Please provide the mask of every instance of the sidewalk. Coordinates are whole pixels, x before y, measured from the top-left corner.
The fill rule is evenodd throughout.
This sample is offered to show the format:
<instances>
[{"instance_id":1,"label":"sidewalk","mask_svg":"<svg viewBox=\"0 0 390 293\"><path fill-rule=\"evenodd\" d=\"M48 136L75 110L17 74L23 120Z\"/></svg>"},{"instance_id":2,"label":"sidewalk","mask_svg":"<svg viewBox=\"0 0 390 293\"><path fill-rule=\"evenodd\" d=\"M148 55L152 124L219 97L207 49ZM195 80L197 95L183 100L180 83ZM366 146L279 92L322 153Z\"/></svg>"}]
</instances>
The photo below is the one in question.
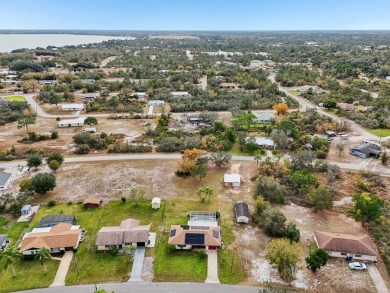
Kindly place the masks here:
<instances>
[{"instance_id":1,"label":"sidewalk","mask_svg":"<svg viewBox=\"0 0 390 293\"><path fill-rule=\"evenodd\" d=\"M66 251L62 258L61 257L61 262L59 266L55 277L53 283L49 287L65 286L65 282L66 276L68 271L74 254L73 251Z\"/></svg>"}]
</instances>

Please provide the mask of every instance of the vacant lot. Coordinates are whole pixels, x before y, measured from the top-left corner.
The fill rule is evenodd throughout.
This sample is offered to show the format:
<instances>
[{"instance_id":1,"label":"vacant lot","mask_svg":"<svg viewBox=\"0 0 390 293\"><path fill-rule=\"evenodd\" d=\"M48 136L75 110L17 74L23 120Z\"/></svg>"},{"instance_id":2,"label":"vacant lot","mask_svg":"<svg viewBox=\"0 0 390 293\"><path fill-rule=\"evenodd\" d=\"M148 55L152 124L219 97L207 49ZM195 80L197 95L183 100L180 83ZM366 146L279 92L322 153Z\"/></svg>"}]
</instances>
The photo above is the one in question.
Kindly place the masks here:
<instances>
[{"instance_id":1,"label":"vacant lot","mask_svg":"<svg viewBox=\"0 0 390 293\"><path fill-rule=\"evenodd\" d=\"M24 102L25 100L26 99L22 96L7 96L9 97L5 97L4 99L9 101Z\"/></svg>"}]
</instances>

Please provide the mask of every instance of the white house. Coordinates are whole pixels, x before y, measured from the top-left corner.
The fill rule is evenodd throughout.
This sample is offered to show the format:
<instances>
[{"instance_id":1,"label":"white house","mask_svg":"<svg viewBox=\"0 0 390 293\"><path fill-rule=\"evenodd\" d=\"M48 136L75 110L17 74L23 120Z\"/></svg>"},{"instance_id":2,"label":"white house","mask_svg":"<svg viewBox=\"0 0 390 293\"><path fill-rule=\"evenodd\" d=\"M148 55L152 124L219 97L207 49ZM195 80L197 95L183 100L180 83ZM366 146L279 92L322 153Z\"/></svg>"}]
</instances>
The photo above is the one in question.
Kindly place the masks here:
<instances>
[{"instance_id":1,"label":"white house","mask_svg":"<svg viewBox=\"0 0 390 293\"><path fill-rule=\"evenodd\" d=\"M0 190L4 190L6 189L10 179L12 175L11 173L4 172L0 172Z\"/></svg>"},{"instance_id":2,"label":"white house","mask_svg":"<svg viewBox=\"0 0 390 293\"><path fill-rule=\"evenodd\" d=\"M27 215L31 213L32 211L32 206L30 205L24 205L21 210L21 215Z\"/></svg>"},{"instance_id":3,"label":"white house","mask_svg":"<svg viewBox=\"0 0 390 293\"><path fill-rule=\"evenodd\" d=\"M152 200L152 208L155 209L159 209L161 204L161 198L157 197L154 197Z\"/></svg>"},{"instance_id":4,"label":"white house","mask_svg":"<svg viewBox=\"0 0 390 293\"><path fill-rule=\"evenodd\" d=\"M94 84L95 82L95 80L93 79L82 79L81 82L83 84Z\"/></svg>"},{"instance_id":5,"label":"white house","mask_svg":"<svg viewBox=\"0 0 390 293\"><path fill-rule=\"evenodd\" d=\"M58 126L61 127L80 127L84 125L84 122L85 118L75 118L77 119L62 120L58 122Z\"/></svg>"},{"instance_id":6,"label":"white house","mask_svg":"<svg viewBox=\"0 0 390 293\"><path fill-rule=\"evenodd\" d=\"M261 123L270 123L274 121L275 121L275 116L271 114L267 113L254 113L254 115L255 115L258 122Z\"/></svg>"},{"instance_id":7,"label":"white house","mask_svg":"<svg viewBox=\"0 0 390 293\"><path fill-rule=\"evenodd\" d=\"M189 96L189 93L186 91L173 91L175 92L171 92L171 95L174 97L184 97Z\"/></svg>"},{"instance_id":8,"label":"white house","mask_svg":"<svg viewBox=\"0 0 390 293\"><path fill-rule=\"evenodd\" d=\"M255 143L261 148L273 149L275 146L273 139L268 137L247 137L246 140L247 144L249 142L253 142Z\"/></svg>"},{"instance_id":9,"label":"white house","mask_svg":"<svg viewBox=\"0 0 390 293\"><path fill-rule=\"evenodd\" d=\"M237 202L234 207L234 211L237 223L248 223L249 221L250 216L249 209L248 205L244 202Z\"/></svg>"},{"instance_id":10,"label":"white house","mask_svg":"<svg viewBox=\"0 0 390 293\"><path fill-rule=\"evenodd\" d=\"M57 83L57 81L55 80L39 80L39 82L38 80L39 84L44 85L53 85Z\"/></svg>"},{"instance_id":11,"label":"white house","mask_svg":"<svg viewBox=\"0 0 390 293\"><path fill-rule=\"evenodd\" d=\"M225 187L227 187L235 189L239 189L240 187L240 174L224 174L224 181Z\"/></svg>"},{"instance_id":12,"label":"white house","mask_svg":"<svg viewBox=\"0 0 390 293\"><path fill-rule=\"evenodd\" d=\"M61 107L63 112L64 111L80 111L84 109L84 105L82 104L64 104Z\"/></svg>"},{"instance_id":13,"label":"white house","mask_svg":"<svg viewBox=\"0 0 390 293\"><path fill-rule=\"evenodd\" d=\"M311 89L313 92L318 93L328 93L330 92L323 89L322 88L315 85L311 86L313 85L305 85L300 87L296 90L301 93L305 93Z\"/></svg>"},{"instance_id":14,"label":"white house","mask_svg":"<svg viewBox=\"0 0 390 293\"><path fill-rule=\"evenodd\" d=\"M164 106L165 102L162 100L152 100L150 101L149 101L148 105L151 106Z\"/></svg>"},{"instance_id":15,"label":"white house","mask_svg":"<svg viewBox=\"0 0 390 293\"><path fill-rule=\"evenodd\" d=\"M375 261L378 255L376 248L372 242L368 235L358 235L335 233L316 231L315 234L315 240L318 247L327 250L329 255L332 257L344 258L347 259L352 260Z\"/></svg>"},{"instance_id":16,"label":"white house","mask_svg":"<svg viewBox=\"0 0 390 293\"><path fill-rule=\"evenodd\" d=\"M82 98L90 99L94 99L96 96L96 94L94 93L87 93L85 94L80 94L79 96Z\"/></svg>"},{"instance_id":17,"label":"white house","mask_svg":"<svg viewBox=\"0 0 390 293\"><path fill-rule=\"evenodd\" d=\"M130 95L132 96L138 96L138 98L143 99L146 97L146 92L135 92Z\"/></svg>"}]
</instances>

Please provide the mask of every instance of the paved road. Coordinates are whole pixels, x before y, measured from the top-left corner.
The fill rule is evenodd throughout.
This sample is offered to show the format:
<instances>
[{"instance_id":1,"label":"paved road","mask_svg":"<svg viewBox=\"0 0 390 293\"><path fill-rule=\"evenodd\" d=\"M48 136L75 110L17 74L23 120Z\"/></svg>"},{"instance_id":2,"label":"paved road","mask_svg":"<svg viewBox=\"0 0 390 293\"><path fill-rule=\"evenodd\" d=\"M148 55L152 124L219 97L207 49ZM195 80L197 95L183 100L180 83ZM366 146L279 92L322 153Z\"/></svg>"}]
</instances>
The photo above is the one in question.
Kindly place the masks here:
<instances>
[{"instance_id":1,"label":"paved road","mask_svg":"<svg viewBox=\"0 0 390 293\"><path fill-rule=\"evenodd\" d=\"M358 133L364 137L364 139L375 140L379 140L379 137L376 136L367 131L362 127L354 122L353 121L342 118L332 113L330 113L318 107L314 104L299 96L295 95L292 94L288 92L288 89L281 86L275 80L275 74L272 74L268 76L269 79L274 82L278 85L278 89L283 92L288 96L300 103L302 105L308 108L316 108L318 112L319 113L323 115L331 118L335 121L339 123L343 120L344 120L348 121L350 125L350 129L354 132Z\"/></svg>"},{"instance_id":2,"label":"paved road","mask_svg":"<svg viewBox=\"0 0 390 293\"><path fill-rule=\"evenodd\" d=\"M52 287L60 287L65 286L65 280L74 254L73 251L66 251L64 255L63 255L55 277L53 283L49 286Z\"/></svg>"},{"instance_id":3,"label":"paved road","mask_svg":"<svg viewBox=\"0 0 390 293\"><path fill-rule=\"evenodd\" d=\"M214 283L219 284L220 282L218 276L218 255L216 249L215 251L209 250L208 252L207 250L208 259L207 278L206 277L205 283Z\"/></svg>"},{"instance_id":4,"label":"paved road","mask_svg":"<svg viewBox=\"0 0 390 293\"><path fill-rule=\"evenodd\" d=\"M143 153L141 154L131 154L109 155L102 155L80 156L74 156L65 158L64 162L67 163L96 162L101 161L115 161L138 160L177 160L181 158L181 154L173 153L149 153L145 154ZM328 162L329 163L337 165L342 169L361 170L365 170L367 169L385 175L390 175L390 168L379 166L372 168L370 159L366 159L359 163L350 163ZM0 168L7 169L16 167L19 165L25 165L26 161L24 160L20 161L0 162ZM254 161L254 156L237 156L233 155L232 158L233 161Z\"/></svg>"},{"instance_id":5,"label":"paved road","mask_svg":"<svg viewBox=\"0 0 390 293\"><path fill-rule=\"evenodd\" d=\"M376 266L377 265L371 264L367 264L368 272L375 286L378 293L389 293L389 291L385 283Z\"/></svg>"},{"instance_id":6,"label":"paved road","mask_svg":"<svg viewBox=\"0 0 390 293\"><path fill-rule=\"evenodd\" d=\"M230 285L215 284L195 283L157 283L135 282L124 282L126 283L103 284L99 285L101 289L105 289L107 292L124 293L134 292L139 293L153 293L157 292L162 293L197 293L201 292L220 293L258 293L259 288L257 287ZM72 286L52 288L45 288L23 291L29 293L57 293L61 292L72 293L93 293L95 289L95 285L81 285L77 286Z\"/></svg>"},{"instance_id":7,"label":"paved road","mask_svg":"<svg viewBox=\"0 0 390 293\"><path fill-rule=\"evenodd\" d=\"M131 273L130 277L129 282L143 281L142 278L142 272L144 260L145 252L145 247L137 247L134 253L134 259Z\"/></svg>"}]
</instances>

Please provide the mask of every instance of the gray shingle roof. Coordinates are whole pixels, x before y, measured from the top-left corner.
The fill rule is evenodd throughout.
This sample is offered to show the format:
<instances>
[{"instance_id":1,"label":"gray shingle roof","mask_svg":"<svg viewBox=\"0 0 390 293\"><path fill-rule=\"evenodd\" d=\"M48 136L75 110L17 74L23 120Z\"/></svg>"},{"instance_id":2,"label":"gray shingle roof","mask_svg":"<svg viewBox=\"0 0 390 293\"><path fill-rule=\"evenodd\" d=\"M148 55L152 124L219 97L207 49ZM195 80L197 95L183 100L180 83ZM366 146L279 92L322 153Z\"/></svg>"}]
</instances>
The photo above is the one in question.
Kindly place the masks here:
<instances>
[{"instance_id":1,"label":"gray shingle roof","mask_svg":"<svg viewBox=\"0 0 390 293\"><path fill-rule=\"evenodd\" d=\"M5 186L5 185L11 176L13 174L5 172L0 172L0 186Z\"/></svg>"},{"instance_id":2,"label":"gray shingle roof","mask_svg":"<svg viewBox=\"0 0 390 293\"><path fill-rule=\"evenodd\" d=\"M38 228L50 227L60 223L76 224L76 218L74 215L70 215L59 214L55 215L47 216L43 218L42 218L37 227Z\"/></svg>"},{"instance_id":3,"label":"gray shingle roof","mask_svg":"<svg viewBox=\"0 0 390 293\"><path fill-rule=\"evenodd\" d=\"M241 217L239 216L244 216L249 218L250 215L248 205L246 203L242 202L238 203L236 203L234 209L235 214L236 218Z\"/></svg>"}]
</instances>

